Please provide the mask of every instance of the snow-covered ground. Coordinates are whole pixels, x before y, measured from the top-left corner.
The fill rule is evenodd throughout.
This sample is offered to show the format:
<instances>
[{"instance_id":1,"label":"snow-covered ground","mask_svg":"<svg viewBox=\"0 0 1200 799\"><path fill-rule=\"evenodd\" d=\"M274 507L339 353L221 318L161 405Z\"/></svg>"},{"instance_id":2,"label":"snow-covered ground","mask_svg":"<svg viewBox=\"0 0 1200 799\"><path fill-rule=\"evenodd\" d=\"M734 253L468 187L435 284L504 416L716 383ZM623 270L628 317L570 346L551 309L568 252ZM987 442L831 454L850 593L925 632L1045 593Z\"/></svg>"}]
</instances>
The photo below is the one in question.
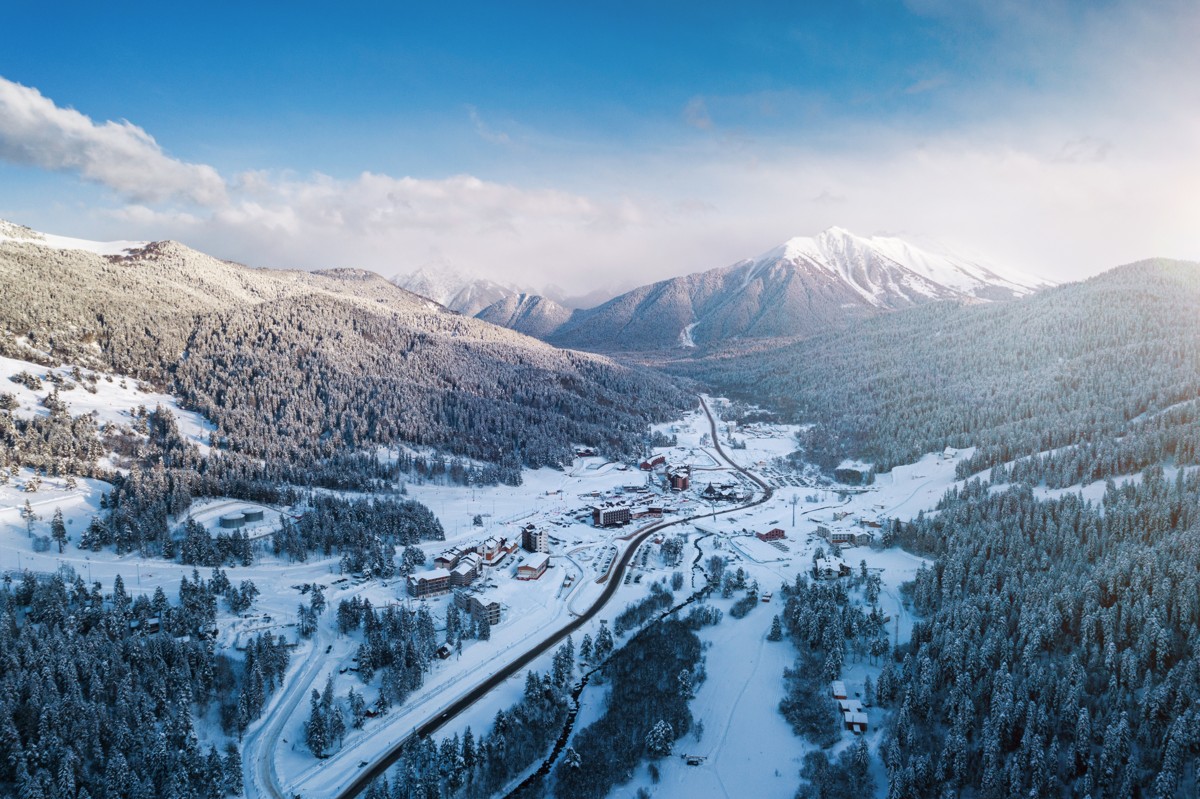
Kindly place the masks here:
<instances>
[{"instance_id":1,"label":"snow-covered ground","mask_svg":"<svg viewBox=\"0 0 1200 799\"><path fill-rule=\"evenodd\" d=\"M418 694L384 718L347 737L339 753L318 765L299 744L306 707L294 714L281 737L288 743L277 750L276 768L285 786L304 795L328 794L357 776L357 763L372 760L527 645L591 603L604 587L596 581L623 547L631 527L604 531L579 520L593 502L653 500L677 509L677 516L725 508L732 503L708 504L696 496L707 484L737 481L737 475L715 453L706 416L700 410L658 429L677 438L677 446L655 450L671 464L692 464L692 490L680 493L655 491L647 495L626 489L648 483L647 472L581 457L569 471L526 471L522 487L467 487L408 484L407 495L430 506L447 530L445 546L475 544L490 536L519 537L519 527L530 522L551 532L552 569L536 584L514 580L515 558L488 578L485 595L500 600L504 613L489 642L467 644L462 655L438 665ZM776 498L761 507L678 526L665 535L683 534L687 540L681 566L665 567L652 541L646 568L636 567L603 614L576 634L576 643L647 593L650 584L678 570L689 576L696 554L722 553L770 592L812 565L817 523L830 523L834 511L848 513L845 524L886 514L906 518L932 506L953 482L956 461L971 454L933 455L889 475L867 490L839 494L834 488L788 483L790 477L769 464L793 451L795 426L755 425L731 429L741 449L724 451L746 467L770 469ZM662 782L654 788L654 796L791 796L806 745L794 736L776 709L784 690L782 671L794 658L789 645L764 643L776 605L764 605L742 620L730 619L707 631L709 680L699 692L692 709L706 730L700 741L685 737L678 745L708 758L703 767L689 767L672 760L661 762ZM843 552L847 562L880 570L884 582L880 608L894 619L892 633L906 640L913 620L900 601L898 584L910 580L922 561L901 551L849 547ZM478 734L486 731L496 711L518 701L524 682L523 671L438 732L446 737L470 727ZM313 682L318 685L333 674L338 695L359 682L337 672L354 649L334 641L332 654ZM585 691L577 730L599 714L603 689ZM854 691L873 667L848 661L846 679ZM752 536L776 527L786 530L785 551ZM631 796L650 779L643 768L633 783L616 788L614 796ZM443 615L448 598L427 599L436 618ZM567 574L575 578L569 590L562 587ZM532 668L548 668L548 655ZM430 560L440 547L425 546Z\"/></svg>"},{"instance_id":2,"label":"snow-covered ground","mask_svg":"<svg viewBox=\"0 0 1200 799\"><path fill-rule=\"evenodd\" d=\"M247 734L247 792L255 796L254 758L266 758L283 787L306 796L328 795L358 775L361 761L370 761L536 640L566 623L601 594L609 565L624 549L633 530L658 519L646 517L625 528L598 529L590 523L590 507L600 502L631 503L638 510L664 506L666 520L733 507L736 501L706 501L699 495L710 484L753 488L716 455L707 418L698 410L657 430L677 437L678 445L657 450L672 465L691 465L692 488L679 493L663 488L659 474L593 457L577 458L570 470L526 470L522 486L467 487L408 483L406 495L427 505L441 519L447 541L423 545L429 563L444 547L473 545L493 536L519 540L521 526L532 523L550 534L551 568L537 581L515 580L516 567L529 555L519 550L472 586L502 604L502 619L486 642L464 642L462 654L436 663L421 689L402 706L348 734L339 752L319 763L301 745L309 691L332 675L339 698L353 686L372 701L378 687L365 687L350 670L358 638L337 636L332 612L326 613L313 640L298 642L290 675L267 716ZM650 584L678 570L691 579L693 562L720 552L769 593L812 566L818 525L845 531L870 531L878 518L910 518L931 508L954 483L954 466L972 450L931 454L882 476L864 490L825 485L778 462L794 449L795 426L760 424L736 426L719 424L725 453L773 485L772 501L747 510L708 516L663 532L686 537L681 565L668 568L659 557L660 538L647 542L646 566L636 565L602 615L576 634L575 643L648 592ZM794 736L776 709L784 691L782 671L794 659L790 643L764 641L780 598L739 620L728 618L706 631L708 676L691 706L705 733L680 739L675 752L706 756L702 766L687 766L676 757L660 762L661 782L651 787L656 797L733 796L793 796L806 744ZM0 487L0 569L50 571L66 566L108 590L119 573L131 593L150 593L160 586L173 598L192 567L132 554L81 551L76 543L110 486L97 480L44 477L36 491L25 491L34 474L24 469ZM261 543L253 566L226 568L230 581L253 580L261 593L250 613L234 618L221 603L218 644L233 653L250 634L270 630L296 640L294 625L304 583L323 584L330 609L351 596L367 597L376 608L392 603L413 604L401 580L365 582L340 574L336 557L295 564L275 559ZM98 377L95 395L81 387L59 393L72 414L95 412L99 420L131 426L136 407L169 406L190 438L205 443L212 428L204 419L179 409L170 397L143 391L130 379ZM896 639L907 640L913 620L901 602L898 585L910 579L922 561L899 550L846 547L845 562L879 571L884 585L880 603ZM17 396L19 414L46 413L39 400L49 392L46 367L0 358L0 390ZM486 731L496 711L518 700L525 681L522 671L438 732ZM193 505L188 515L214 531L221 516L253 507L263 509L265 520L246 529L254 539L268 535L286 509L215 497ZM71 542L64 551L35 552L20 511L27 500L38 517L33 532L44 537L55 508L62 510ZM844 676L851 691L858 691L875 666L848 657ZM585 690L578 729L598 712L604 689ZM630 797L650 780L644 767L613 795ZM44 380L44 388L34 391L6 379L24 370ZM423 599L440 625L450 597ZM753 533L783 529L786 539L766 544ZM211 725L200 725L200 737L220 743L221 733ZM878 709L869 711L873 741L881 722ZM72 369L53 369L62 379L80 383ZM548 654L532 667L548 668Z\"/></svg>"},{"instance_id":3,"label":"snow-covered ground","mask_svg":"<svg viewBox=\"0 0 1200 799\"><path fill-rule=\"evenodd\" d=\"M144 247L149 242L141 241L123 241L100 242L43 233L0 219L0 242L11 241L21 243L27 243L55 249L74 250L82 250L102 255L121 255L132 249Z\"/></svg>"},{"instance_id":4,"label":"snow-covered ground","mask_svg":"<svg viewBox=\"0 0 1200 799\"><path fill-rule=\"evenodd\" d=\"M12 394L19 405L14 412L17 417L49 416L50 410L41 402L58 387L58 397L72 417L93 414L98 427L107 424L129 427L136 421L133 412L139 409L153 411L158 405L166 408L174 415L181 434L207 453L210 434L217 428L198 413L181 409L173 396L148 389L133 378L71 366L47 367L25 361L0 356L0 394ZM11 378L22 373L28 374L42 383L42 388L32 388Z\"/></svg>"}]
</instances>

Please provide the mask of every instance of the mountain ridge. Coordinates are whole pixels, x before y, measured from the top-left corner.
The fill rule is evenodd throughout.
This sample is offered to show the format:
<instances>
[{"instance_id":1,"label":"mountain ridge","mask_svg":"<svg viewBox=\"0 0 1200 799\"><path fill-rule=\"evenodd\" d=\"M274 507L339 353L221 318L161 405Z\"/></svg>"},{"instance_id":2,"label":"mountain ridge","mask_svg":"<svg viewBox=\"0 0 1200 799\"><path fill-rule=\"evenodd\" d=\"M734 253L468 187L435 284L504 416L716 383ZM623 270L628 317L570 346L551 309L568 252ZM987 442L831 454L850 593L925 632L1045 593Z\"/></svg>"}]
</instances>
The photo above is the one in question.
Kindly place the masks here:
<instances>
[{"instance_id":1,"label":"mountain ridge","mask_svg":"<svg viewBox=\"0 0 1200 799\"><path fill-rule=\"evenodd\" d=\"M0 243L0 280L7 300L0 309L0 355L43 363L71 363L130 375L166 389L217 424L218 449L295 469L398 443L439 448L443 451L501 465L512 479L519 479L519 467L570 463L576 443L619 455L636 451L647 423L688 402L670 378L591 354L561 350L532 337L453 312L365 270L340 269L317 272L256 268L221 260L174 242L153 242L102 255L93 247L57 247L30 236L6 236Z\"/></svg>"},{"instance_id":2,"label":"mountain ridge","mask_svg":"<svg viewBox=\"0 0 1200 799\"><path fill-rule=\"evenodd\" d=\"M706 346L738 338L791 338L807 336L880 313L933 301L951 299L985 302L1024 296L1053 284L1048 281L1013 274L967 258L925 249L894 237L863 238L835 226L814 237L796 237L760 255L726 266L676 277L639 287L596 307L576 312L546 339L558 345L600 351L646 351Z\"/></svg>"}]
</instances>

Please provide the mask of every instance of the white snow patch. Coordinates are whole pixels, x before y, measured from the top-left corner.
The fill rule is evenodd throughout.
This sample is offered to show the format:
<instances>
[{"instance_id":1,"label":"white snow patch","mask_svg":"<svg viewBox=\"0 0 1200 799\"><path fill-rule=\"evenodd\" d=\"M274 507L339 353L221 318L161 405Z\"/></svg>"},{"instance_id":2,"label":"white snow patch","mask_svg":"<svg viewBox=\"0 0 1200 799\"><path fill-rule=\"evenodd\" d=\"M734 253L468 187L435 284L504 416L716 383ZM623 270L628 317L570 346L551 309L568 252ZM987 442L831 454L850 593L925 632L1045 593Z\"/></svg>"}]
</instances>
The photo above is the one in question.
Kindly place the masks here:
<instances>
[{"instance_id":1,"label":"white snow patch","mask_svg":"<svg viewBox=\"0 0 1200 799\"><path fill-rule=\"evenodd\" d=\"M73 250L82 250L102 255L117 255L146 246L149 242L124 240L101 242L42 233L37 231L0 220L0 242L16 242L41 246L54 249Z\"/></svg>"},{"instance_id":2,"label":"white snow patch","mask_svg":"<svg viewBox=\"0 0 1200 799\"><path fill-rule=\"evenodd\" d=\"M13 394L19 404L14 413L19 417L48 416L50 412L42 403L42 399L52 393L56 385L47 377L52 375L61 380L60 386L72 385L70 390L58 390L58 398L66 405L67 411L73 417L92 414L98 425L109 423L128 427L134 420L131 412L142 407L149 411L160 405L172 413L184 438L194 443L206 454L209 450L210 435L217 428L199 413L182 409L173 396L147 389L134 378L102 373L69 365L50 367L0 356L0 393ZM10 379L24 371L42 381L42 389L31 389ZM76 369L85 380L76 379ZM94 387L94 393L88 390L88 386ZM95 375L95 380L86 379Z\"/></svg>"}]
</instances>

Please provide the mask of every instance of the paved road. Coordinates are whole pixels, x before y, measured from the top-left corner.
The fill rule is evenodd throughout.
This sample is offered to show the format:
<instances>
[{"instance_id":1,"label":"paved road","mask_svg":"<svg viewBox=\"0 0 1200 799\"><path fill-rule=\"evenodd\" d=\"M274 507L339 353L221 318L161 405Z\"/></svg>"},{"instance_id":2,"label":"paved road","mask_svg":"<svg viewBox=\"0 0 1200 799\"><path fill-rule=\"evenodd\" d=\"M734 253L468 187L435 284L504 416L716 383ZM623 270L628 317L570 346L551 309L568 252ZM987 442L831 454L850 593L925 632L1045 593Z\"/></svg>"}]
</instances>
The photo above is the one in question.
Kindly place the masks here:
<instances>
[{"instance_id":1,"label":"paved road","mask_svg":"<svg viewBox=\"0 0 1200 799\"><path fill-rule=\"evenodd\" d=\"M736 512L760 505L772 499L772 491L767 483L734 462L722 449L718 440L716 420L702 397L701 404L710 422L715 450L730 466L762 488L764 495L759 499L740 506L719 511L715 514L705 513L674 520L654 523L637 531L615 565L605 589L594 603L579 616L552 633L447 707L444 711L417 727L411 735L385 752L374 762L362 768L358 777L337 795L333 799L352 799L365 791L372 781L383 775L398 759L404 744L414 736L429 736L512 676L557 645L569 635L580 629L602 611L621 585L624 572L640 544L655 533L669 527L712 516Z\"/></svg>"},{"instance_id":2,"label":"paved road","mask_svg":"<svg viewBox=\"0 0 1200 799\"><path fill-rule=\"evenodd\" d=\"M319 625L306 660L300 668L295 671L273 708L267 710L269 720L246 735L243 741L243 756L244 784L248 794L253 795L258 790L263 791L273 799L287 799L280 789L275 769L275 748L281 741L283 728L294 713L298 705L306 696L325 660L323 651L327 644Z\"/></svg>"}]
</instances>

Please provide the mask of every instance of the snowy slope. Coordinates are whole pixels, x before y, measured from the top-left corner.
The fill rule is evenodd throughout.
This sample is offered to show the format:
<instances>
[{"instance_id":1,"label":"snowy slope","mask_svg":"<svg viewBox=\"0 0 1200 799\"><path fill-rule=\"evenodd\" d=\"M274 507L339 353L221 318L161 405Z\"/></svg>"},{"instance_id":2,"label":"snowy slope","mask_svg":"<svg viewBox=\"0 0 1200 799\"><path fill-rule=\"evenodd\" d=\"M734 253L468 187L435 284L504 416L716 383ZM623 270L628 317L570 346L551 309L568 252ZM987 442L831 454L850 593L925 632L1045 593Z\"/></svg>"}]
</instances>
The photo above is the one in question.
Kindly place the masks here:
<instances>
[{"instance_id":1,"label":"snowy slope","mask_svg":"<svg viewBox=\"0 0 1200 799\"><path fill-rule=\"evenodd\" d=\"M205 453L209 452L209 441L215 426L200 414L180 408L175 397L151 390L131 377L101 373L72 366L48 367L16 359L0 356L0 394L12 395L18 405L12 411L17 418L47 417L51 412L41 401L57 388L58 398L72 417L92 414L98 426L112 424L125 427L134 422L134 412L141 408L153 411L157 406L169 410L175 418L181 434ZM34 389L11 378L24 374L42 381L42 389Z\"/></svg>"},{"instance_id":2,"label":"snowy slope","mask_svg":"<svg viewBox=\"0 0 1200 799\"><path fill-rule=\"evenodd\" d=\"M1051 284L1045 281L1006 271L937 247L922 247L894 237L861 237L835 226L814 237L796 237L758 256L724 267L643 286L593 309L578 312L549 339L563 346L607 350L646 350L710 344L745 337L764 338L806 336L867 316L936 300L985 301L1019 298Z\"/></svg>"},{"instance_id":3,"label":"snowy slope","mask_svg":"<svg viewBox=\"0 0 1200 799\"><path fill-rule=\"evenodd\" d=\"M538 295L520 294L510 294L478 312L476 318L520 332L534 337L543 338L551 334L570 318L571 312L554 301Z\"/></svg>"},{"instance_id":4,"label":"snowy slope","mask_svg":"<svg viewBox=\"0 0 1200 799\"><path fill-rule=\"evenodd\" d=\"M42 233L26 227L0 219L0 241L17 241L36 244L54 249L67 250L81 250L101 255L119 255L133 249L144 247L147 243L143 241L123 241L100 242Z\"/></svg>"}]
</instances>

